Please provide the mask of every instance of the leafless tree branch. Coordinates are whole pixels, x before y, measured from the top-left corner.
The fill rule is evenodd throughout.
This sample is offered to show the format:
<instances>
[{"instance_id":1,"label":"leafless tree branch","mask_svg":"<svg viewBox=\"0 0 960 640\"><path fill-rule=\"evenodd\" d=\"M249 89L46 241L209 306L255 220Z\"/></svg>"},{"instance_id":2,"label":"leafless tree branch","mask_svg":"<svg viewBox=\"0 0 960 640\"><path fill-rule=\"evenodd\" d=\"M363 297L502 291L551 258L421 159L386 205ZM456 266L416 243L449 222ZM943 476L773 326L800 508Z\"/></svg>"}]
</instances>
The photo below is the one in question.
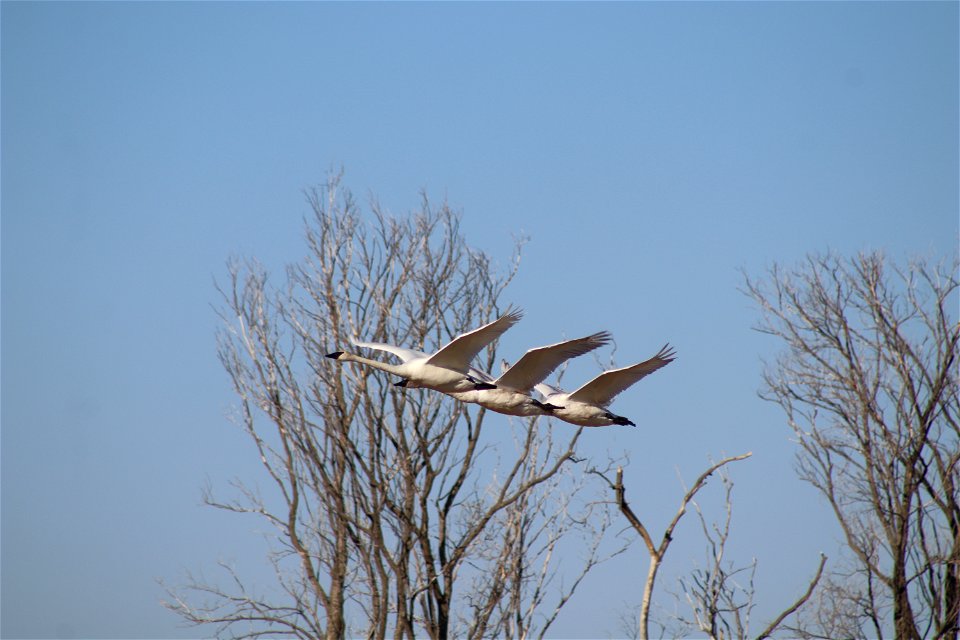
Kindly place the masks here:
<instances>
[{"instance_id":1,"label":"leafless tree branch","mask_svg":"<svg viewBox=\"0 0 960 640\"><path fill-rule=\"evenodd\" d=\"M765 371L761 396L781 406L798 440L798 475L822 492L842 530L863 588L837 575L829 584L850 606L836 609L847 621L834 621L828 613L807 617L832 629L857 629L854 635L882 635L890 629L900 639L956 638L960 632L960 509L958 502L960 444L957 360L960 327L956 322L958 257L945 265L918 258L904 268L890 267L880 253L868 253L846 260L834 255L812 256L792 271L774 265L762 280L745 277L745 293L759 305L762 317L756 329L779 339L787 348ZM826 632L813 626L802 631L813 638Z\"/></svg>"},{"instance_id":2,"label":"leafless tree branch","mask_svg":"<svg viewBox=\"0 0 960 640\"><path fill-rule=\"evenodd\" d=\"M649 622L652 594L657 574L665 554L673 538L673 532L686 511L689 504L715 471L732 462L743 460L750 457L752 452L726 458L715 464L702 473L683 497L676 513L666 528L659 542L655 543L654 539L626 500L622 466L617 469L615 482L611 484L616 503L620 511L644 542L650 557L648 572L644 585L639 617L638 629L640 637L645 640L649 637Z\"/></svg>"}]
</instances>

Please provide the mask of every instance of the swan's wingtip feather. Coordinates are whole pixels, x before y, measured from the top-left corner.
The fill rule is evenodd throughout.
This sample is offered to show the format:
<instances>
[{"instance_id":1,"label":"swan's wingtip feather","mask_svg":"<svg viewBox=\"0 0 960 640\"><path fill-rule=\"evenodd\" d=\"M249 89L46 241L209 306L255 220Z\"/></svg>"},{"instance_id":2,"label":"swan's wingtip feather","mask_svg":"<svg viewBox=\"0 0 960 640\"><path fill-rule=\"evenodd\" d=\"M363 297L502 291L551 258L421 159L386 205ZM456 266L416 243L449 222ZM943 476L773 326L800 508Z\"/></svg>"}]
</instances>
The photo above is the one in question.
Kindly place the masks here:
<instances>
[{"instance_id":1,"label":"swan's wingtip feather","mask_svg":"<svg viewBox=\"0 0 960 640\"><path fill-rule=\"evenodd\" d=\"M675 348L668 343L666 343L657 354L655 357L668 362L675 360L677 356Z\"/></svg>"},{"instance_id":2,"label":"swan's wingtip feather","mask_svg":"<svg viewBox=\"0 0 960 640\"><path fill-rule=\"evenodd\" d=\"M588 337L593 341L598 343L602 346L610 343L613 338L612 333L606 330L602 330Z\"/></svg>"},{"instance_id":3,"label":"swan's wingtip feather","mask_svg":"<svg viewBox=\"0 0 960 640\"><path fill-rule=\"evenodd\" d=\"M521 307L510 304L507 308L504 313L502 317L510 320L514 322L521 320L524 314L524 310Z\"/></svg>"}]
</instances>

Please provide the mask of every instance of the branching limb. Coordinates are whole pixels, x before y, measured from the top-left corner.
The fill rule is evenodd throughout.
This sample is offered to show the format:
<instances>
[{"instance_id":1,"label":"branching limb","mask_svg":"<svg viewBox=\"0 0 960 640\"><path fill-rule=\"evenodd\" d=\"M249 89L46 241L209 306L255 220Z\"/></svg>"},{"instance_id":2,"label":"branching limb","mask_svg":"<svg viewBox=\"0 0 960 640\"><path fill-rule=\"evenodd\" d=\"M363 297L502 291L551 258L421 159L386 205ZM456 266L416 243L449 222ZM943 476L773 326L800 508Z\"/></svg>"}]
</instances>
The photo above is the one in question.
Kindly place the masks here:
<instances>
[{"instance_id":1,"label":"branching limb","mask_svg":"<svg viewBox=\"0 0 960 640\"><path fill-rule=\"evenodd\" d=\"M798 598L793 604L778 615L755 639L760 640L771 636L784 621L788 617L794 613L809 600L820 580L827 560L827 556L821 553L819 565L817 570L814 576L811 580L805 593Z\"/></svg>"},{"instance_id":2,"label":"branching limb","mask_svg":"<svg viewBox=\"0 0 960 640\"><path fill-rule=\"evenodd\" d=\"M659 544L655 544L653 539L637 515L626 501L622 467L618 468L615 483L611 485L614 492L617 505L623 515L643 540L647 548L650 559L648 573L645 580L639 618L639 629L640 637L645 640L649 637L649 616L653 590L660 565L673 537L673 532L686 511L688 505L714 472L730 463L748 458L753 454L749 453L728 457L713 465L700 475L691 488L686 492L676 513L661 537Z\"/></svg>"}]
</instances>

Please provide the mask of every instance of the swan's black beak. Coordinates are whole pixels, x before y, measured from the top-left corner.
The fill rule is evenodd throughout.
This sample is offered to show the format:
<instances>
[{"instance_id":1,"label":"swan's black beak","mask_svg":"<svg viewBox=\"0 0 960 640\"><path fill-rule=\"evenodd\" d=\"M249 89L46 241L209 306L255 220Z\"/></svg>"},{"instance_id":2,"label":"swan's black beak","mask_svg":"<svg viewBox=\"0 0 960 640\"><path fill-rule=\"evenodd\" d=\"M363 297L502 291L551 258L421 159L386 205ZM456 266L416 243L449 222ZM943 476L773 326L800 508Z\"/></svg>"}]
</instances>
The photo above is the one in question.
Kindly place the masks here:
<instances>
[{"instance_id":1,"label":"swan's black beak","mask_svg":"<svg viewBox=\"0 0 960 640\"><path fill-rule=\"evenodd\" d=\"M406 388L408 383L408 379L403 379L393 384L393 386L402 388Z\"/></svg>"},{"instance_id":2,"label":"swan's black beak","mask_svg":"<svg viewBox=\"0 0 960 640\"><path fill-rule=\"evenodd\" d=\"M326 354L326 356L325 357L337 360L338 359L343 355L343 352L339 351Z\"/></svg>"},{"instance_id":3,"label":"swan's black beak","mask_svg":"<svg viewBox=\"0 0 960 640\"><path fill-rule=\"evenodd\" d=\"M493 384L481 381L470 375L466 375L465 378L466 380L474 385L474 390L488 390L497 388L495 384Z\"/></svg>"},{"instance_id":4,"label":"swan's black beak","mask_svg":"<svg viewBox=\"0 0 960 640\"><path fill-rule=\"evenodd\" d=\"M624 426L632 426L636 427L635 423L634 423L625 417L616 415L611 413L608 413L607 417L612 420L614 424Z\"/></svg>"},{"instance_id":5,"label":"swan's black beak","mask_svg":"<svg viewBox=\"0 0 960 640\"><path fill-rule=\"evenodd\" d=\"M550 413L557 409L562 409L562 407L548 403L543 403L537 400L533 399L531 401L535 406L544 411Z\"/></svg>"}]
</instances>

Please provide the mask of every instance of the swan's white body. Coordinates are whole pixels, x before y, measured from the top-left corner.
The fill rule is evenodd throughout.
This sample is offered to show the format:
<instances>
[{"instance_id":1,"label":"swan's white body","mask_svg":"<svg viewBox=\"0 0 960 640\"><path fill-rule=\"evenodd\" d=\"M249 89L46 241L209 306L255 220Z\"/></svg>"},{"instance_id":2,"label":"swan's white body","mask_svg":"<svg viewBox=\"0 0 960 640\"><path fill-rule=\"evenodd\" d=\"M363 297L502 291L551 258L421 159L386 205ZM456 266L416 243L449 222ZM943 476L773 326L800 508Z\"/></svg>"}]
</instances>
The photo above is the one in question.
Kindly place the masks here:
<instances>
[{"instance_id":1,"label":"swan's white body","mask_svg":"<svg viewBox=\"0 0 960 640\"><path fill-rule=\"evenodd\" d=\"M474 403L493 411L509 415L524 416L551 415L550 405L542 403L532 397L531 392L536 384L540 382L568 359L582 355L608 343L611 335L605 331L588 336L528 350L513 366L508 368L499 378L493 379L490 375L475 369L471 369L471 374L474 378L496 385L495 389L478 389L449 393L453 397L463 402Z\"/></svg>"},{"instance_id":2,"label":"swan's white body","mask_svg":"<svg viewBox=\"0 0 960 640\"><path fill-rule=\"evenodd\" d=\"M381 343L368 343L351 340L353 345L387 352L396 356L403 362L398 365L386 363L343 352L330 353L326 356L340 361L349 361L367 365L404 378L403 386L414 388L422 387L444 392L470 391L479 387L490 387L489 382L472 379L470 372L470 361L485 347L521 319L523 311L515 310L507 313L493 322L472 331L460 335L432 355L418 351Z\"/></svg>"},{"instance_id":3,"label":"swan's white body","mask_svg":"<svg viewBox=\"0 0 960 640\"><path fill-rule=\"evenodd\" d=\"M551 415L570 423L581 426L636 425L625 417L615 415L606 409L614 397L649 374L672 362L675 358L675 352L666 344L654 357L642 362L628 367L606 371L571 393L567 393L560 389L544 383L536 385L536 389L545 397L543 403L556 406Z\"/></svg>"}]
</instances>

